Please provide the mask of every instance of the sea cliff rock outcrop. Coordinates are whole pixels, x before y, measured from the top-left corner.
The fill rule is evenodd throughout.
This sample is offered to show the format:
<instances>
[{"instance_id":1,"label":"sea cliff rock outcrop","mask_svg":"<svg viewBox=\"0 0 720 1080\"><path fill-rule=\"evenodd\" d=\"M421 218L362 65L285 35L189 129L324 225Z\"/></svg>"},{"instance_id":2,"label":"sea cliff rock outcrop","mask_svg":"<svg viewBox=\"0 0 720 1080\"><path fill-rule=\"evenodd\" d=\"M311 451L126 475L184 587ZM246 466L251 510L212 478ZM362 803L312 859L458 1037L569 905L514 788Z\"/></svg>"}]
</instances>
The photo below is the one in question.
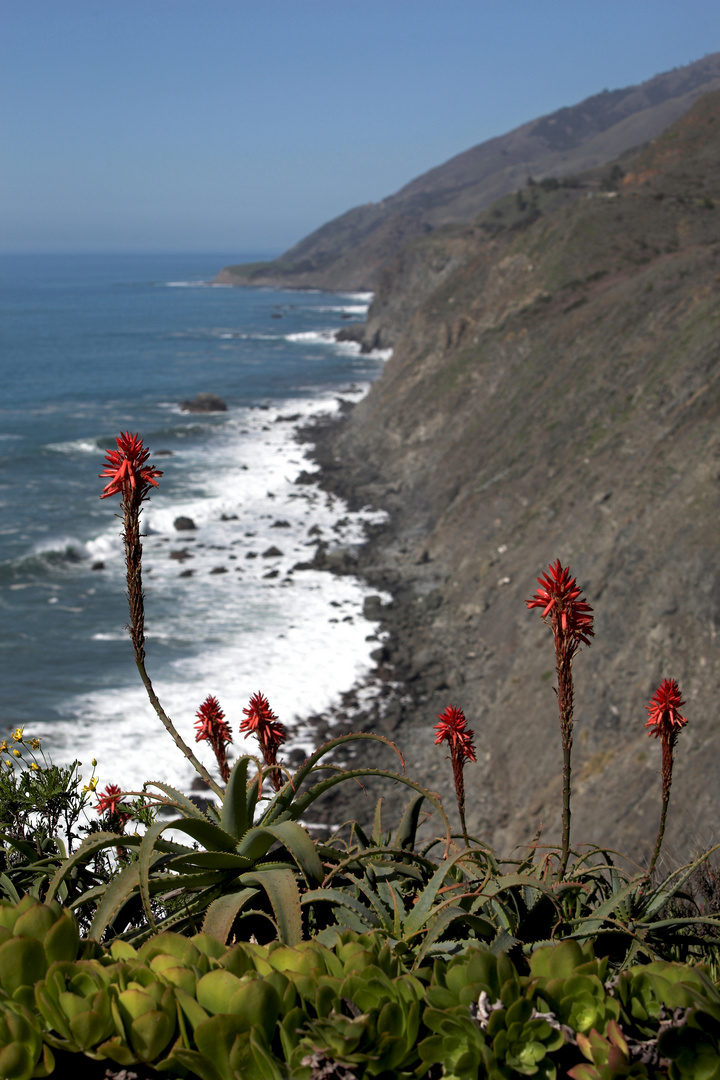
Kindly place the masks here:
<instances>
[{"instance_id":1,"label":"sea cliff rock outcrop","mask_svg":"<svg viewBox=\"0 0 720 1080\"><path fill-rule=\"evenodd\" d=\"M360 555L359 572L396 597L383 616L389 635L378 664L386 689L365 722L396 740L406 753L409 772L453 803L450 766L433 742L433 723L449 702L462 706L476 735L477 763L466 766L468 827L506 854L543 825L542 841L558 841L560 825L561 765L551 634L526 604L538 575L557 557L570 566L596 614L596 639L575 658L576 716L573 811L573 841L611 844L642 861L651 847L660 809L660 751L644 729L644 705L662 677L677 678L684 692L688 722L678 751L665 853L672 862L717 839L715 796L720 780L720 544L720 92L704 96L688 114L612 175L591 174L576 188L533 187L490 208L470 226L420 240L389 265L373 306L370 333L396 349L378 382L348 416L316 433L318 459L332 465L322 482L356 503L386 508L390 519ZM354 803L332 808L333 821L347 810L367 817L373 809L361 795Z\"/></svg>"}]
</instances>

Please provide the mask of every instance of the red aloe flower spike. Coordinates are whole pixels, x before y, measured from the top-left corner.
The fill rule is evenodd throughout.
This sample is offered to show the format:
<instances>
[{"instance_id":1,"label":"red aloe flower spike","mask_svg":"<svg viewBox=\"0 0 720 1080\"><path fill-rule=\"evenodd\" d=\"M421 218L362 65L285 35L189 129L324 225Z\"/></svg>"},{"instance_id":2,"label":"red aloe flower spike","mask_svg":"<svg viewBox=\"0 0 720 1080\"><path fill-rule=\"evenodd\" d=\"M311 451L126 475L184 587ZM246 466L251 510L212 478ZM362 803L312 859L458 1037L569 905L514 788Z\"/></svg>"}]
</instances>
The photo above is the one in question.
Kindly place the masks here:
<instances>
[{"instance_id":1,"label":"red aloe flower spike","mask_svg":"<svg viewBox=\"0 0 720 1080\"><path fill-rule=\"evenodd\" d=\"M102 793L98 794L98 802L95 807L96 813L101 814L108 813L112 818L117 817L120 825L120 831L122 831L126 822L130 819L131 815L118 809L123 794L121 789L118 785L112 784L108 784Z\"/></svg>"},{"instance_id":2,"label":"red aloe flower spike","mask_svg":"<svg viewBox=\"0 0 720 1080\"><path fill-rule=\"evenodd\" d=\"M101 476L110 478L100 497L106 498L119 493L122 499L123 537L126 567L127 594L130 617L128 628L132 642L136 665L152 707L177 746L212 790L222 798L222 789L182 738L159 701L145 666L144 599L142 580L142 549L140 523L143 501L147 498L152 487L158 487L156 478L162 475L162 471L148 464L150 450L144 447L141 437L124 431L116 440L117 449L108 451Z\"/></svg>"},{"instance_id":3,"label":"red aloe flower spike","mask_svg":"<svg viewBox=\"0 0 720 1080\"><path fill-rule=\"evenodd\" d=\"M464 764L468 760L475 761L474 732L466 727L466 718L462 710L457 706L449 705L443 713L438 715L438 723L434 726L437 734L435 745L445 742L449 743L457 803L461 820L463 834L467 842L467 830L465 820Z\"/></svg>"},{"instance_id":4,"label":"red aloe flower spike","mask_svg":"<svg viewBox=\"0 0 720 1080\"><path fill-rule=\"evenodd\" d=\"M286 731L284 725L278 721L276 716L270 707L268 700L261 692L252 695L248 708L243 709L245 718L241 723L239 731L255 734L258 739L265 763L269 766L277 764L277 751L286 739ZM279 790L282 783L282 774L279 769L275 769L270 775L275 790Z\"/></svg>"},{"instance_id":5,"label":"red aloe flower spike","mask_svg":"<svg viewBox=\"0 0 720 1080\"><path fill-rule=\"evenodd\" d=\"M662 751L661 775L662 779L662 805L660 823L656 842L647 873L648 878L652 875L661 849L665 828L671 788L675 745L679 733L687 723L687 719L678 710L685 704L677 681L673 679L664 679L645 707L649 714L645 726L650 729L647 734L661 739Z\"/></svg>"},{"instance_id":6,"label":"red aloe flower spike","mask_svg":"<svg viewBox=\"0 0 720 1080\"><path fill-rule=\"evenodd\" d=\"M687 723L687 719L678 712L684 704L677 681L673 679L664 679L648 703L645 707L649 714L645 726L652 729L647 733L657 738L662 736L664 732L680 731Z\"/></svg>"},{"instance_id":7,"label":"red aloe flower spike","mask_svg":"<svg viewBox=\"0 0 720 1080\"><path fill-rule=\"evenodd\" d=\"M574 577L570 576L569 568L563 568L558 558L537 581L540 587L532 598L526 602L529 609L541 607L543 620L552 612L552 625L573 639L574 651L578 648L580 643L590 644L589 638L594 636L592 609L584 599Z\"/></svg>"},{"instance_id":8,"label":"red aloe flower spike","mask_svg":"<svg viewBox=\"0 0 720 1080\"><path fill-rule=\"evenodd\" d=\"M534 596L525 602L529 609L541 607L541 617L550 625L553 632L556 657L557 691L563 751L563 831L560 876L564 876L569 855L571 809L570 804L571 757L573 724L574 694L572 670L572 661L581 644L590 645L590 638L594 636L592 609L581 593L575 578L571 577L569 568L564 568L558 558L541 577L537 578L539 587Z\"/></svg>"},{"instance_id":9,"label":"red aloe flower spike","mask_svg":"<svg viewBox=\"0 0 720 1080\"><path fill-rule=\"evenodd\" d=\"M143 447L143 440L137 435L133 435L127 431L116 438L117 450L106 451L106 461L100 477L111 477L110 481L105 487L100 497L106 498L119 493L124 498L132 492L138 503L143 501L147 496L150 486L158 486L156 478L163 475L162 471L147 464L150 453L149 449Z\"/></svg>"},{"instance_id":10,"label":"red aloe flower spike","mask_svg":"<svg viewBox=\"0 0 720 1080\"><path fill-rule=\"evenodd\" d=\"M227 783L230 771L226 755L226 747L232 740L231 733L223 712L216 697L209 694L197 712L195 721L196 733L196 742L209 741L215 754L223 781Z\"/></svg>"}]
</instances>

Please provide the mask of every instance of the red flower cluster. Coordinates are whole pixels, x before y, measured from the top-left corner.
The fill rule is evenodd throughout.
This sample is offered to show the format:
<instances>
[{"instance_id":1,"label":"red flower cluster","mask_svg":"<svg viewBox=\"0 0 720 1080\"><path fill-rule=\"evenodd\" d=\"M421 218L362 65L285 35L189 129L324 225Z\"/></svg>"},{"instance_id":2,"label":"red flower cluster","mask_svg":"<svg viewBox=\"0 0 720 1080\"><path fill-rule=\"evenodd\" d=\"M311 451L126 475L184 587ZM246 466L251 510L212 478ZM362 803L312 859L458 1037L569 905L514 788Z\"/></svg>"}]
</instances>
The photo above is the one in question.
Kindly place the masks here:
<instances>
[{"instance_id":1,"label":"red flower cluster","mask_svg":"<svg viewBox=\"0 0 720 1080\"><path fill-rule=\"evenodd\" d=\"M158 486L156 477L162 476L162 471L147 464L150 453L149 449L143 447L143 440L137 435L133 435L128 431L116 438L117 450L106 450L106 461L100 477L111 477L100 497L106 498L119 493L124 498L131 493L138 504L146 498L151 486Z\"/></svg>"},{"instance_id":2,"label":"red flower cluster","mask_svg":"<svg viewBox=\"0 0 720 1080\"><path fill-rule=\"evenodd\" d=\"M98 795L98 802L95 807L97 813L102 814L107 813L112 817L118 817L121 830L130 818L130 814L119 811L119 804L122 798L122 790L118 785L110 784Z\"/></svg>"},{"instance_id":3,"label":"red flower cluster","mask_svg":"<svg viewBox=\"0 0 720 1080\"><path fill-rule=\"evenodd\" d=\"M466 728L466 718L462 710L456 706L449 705L443 713L438 715L438 723L434 726L437 733L435 743L439 744L445 741L449 744L457 802L462 826L463 835L467 838L465 815L464 765L467 760L476 761L475 748L473 744L474 732Z\"/></svg>"},{"instance_id":4,"label":"red flower cluster","mask_svg":"<svg viewBox=\"0 0 720 1080\"><path fill-rule=\"evenodd\" d=\"M196 742L205 741L210 742L218 762L222 778L226 783L230 775L226 757L226 745L232 741L231 733L223 712L216 697L209 694L197 712L195 721L196 733Z\"/></svg>"},{"instance_id":5,"label":"red flower cluster","mask_svg":"<svg viewBox=\"0 0 720 1080\"><path fill-rule=\"evenodd\" d=\"M278 721L277 717L269 706L268 700L262 693L258 692L251 697L248 708L243 710L245 718L241 723L240 732L248 732L256 735L263 751L271 748L275 753L286 739L286 733L284 725Z\"/></svg>"},{"instance_id":6,"label":"red flower cluster","mask_svg":"<svg viewBox=\"0 0 720 1080\"><path fill-rule=\"evenodd\" d=\"M679 709L686 703L681 697L680 687L675 679L664 679L649 702L645 707L649 714L645 726L651 729L648 734L655 737L677 734L687 723L687 719L679 713Z\"/></svg>"},{"instance_id":7,"label":"red flower cluster","mask_svg":"<svg viewBox=\"0 0 720 1080\"><path fill-rule=\"evenodd\" d=\"M528 608L542 607L542 619L551 616L554 631L560 631L563 636L568 635L575 649L580 642L590 645L589 637L594 636L592 607L581 596L575 578L570 576L569 568L563 568L558 558L537 581L540 587L532 598L526 601Z\"/></svg>"},{"instance_id":8,"label":"red flower cluster","mask_svg":"<svg viewBox=\"0 0 720 1080\"><path fill-rule=\"evenodd\" d=\"M256 735L266 765L277 765L277 751L286 739L286 731L284 725L278 721L276 716L270 707L268 700L261 692L252 695L248 707L243 710L245 718L240 724L240 731ZM282 782L282 773L277 769L271 773L271 778L274 788L278 790Z\"/></svg>"},{"instance_id":9,"label":"red flower cluster","mask_svg":"<svg viewBox=\"0 0 720 1080\"><path fill-rule=\"evenodd\" d=\"M473 744L474 732L466 729L466 718L462 710L455 706L449 705L443 714L437 716L439 721L435 726L437 734L435 744L439 744L445 741L449 743L453 755L457 754L461 764L467 760L476 761L475 748Z\"/></svg>"}]
</instances>

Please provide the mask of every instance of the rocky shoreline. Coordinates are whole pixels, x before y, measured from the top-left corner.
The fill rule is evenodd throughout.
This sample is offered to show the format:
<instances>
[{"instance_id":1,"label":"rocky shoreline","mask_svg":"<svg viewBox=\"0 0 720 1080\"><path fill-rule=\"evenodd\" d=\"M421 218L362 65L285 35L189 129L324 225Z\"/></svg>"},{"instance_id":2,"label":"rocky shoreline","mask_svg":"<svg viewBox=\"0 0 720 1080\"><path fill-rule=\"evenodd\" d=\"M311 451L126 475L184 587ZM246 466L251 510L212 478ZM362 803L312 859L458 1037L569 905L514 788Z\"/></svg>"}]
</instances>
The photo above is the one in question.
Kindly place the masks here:
<instances>
[{"instance_id":1,"label":"rocky shoreline","mask_svg":"<svg viewBox=\"0 0 720 1080\"><path fill-rule=\"evenodd\" d=\"M337 706L324 714L307 717L306 724L313 730L317 743L346 734L361 732L377 733L398 747L408 776L425 784L432 777L431 790L442 789L446 807L452 818L451 770L443 751L434 745L433 725L451 697L451 685L459 683L444 651L435 649L427 639L427 612L438 604L438 570L428 557L408 562L406 549L399 539L393 512L397 507L391 491L379 481L373 493L373 508L389 511L386 523L366 526L366 542L354 549L331 549L319 542L312 565L317 569L358 576L378 591L365 599L364 617L380 623L376 647L371 655L376 664L363 683L343 693ZM378 796L383 798L383 822L386 829L395 828L411 793L406 786L383 778L364 779L362 787L350 782L336 787L313 808L312 826L334 827L351 818L365 827L371 826ZM321 489L338 497L353 511L367 505L367 490L358 485L356 471L337 460L336 445L354 405L348 404L337 416L321 418L297 431L297 438L310 446L310 456L321 470L312 476ZM395 773L402 771L401 761L391 748L372 741L350 746L347 755L334 758L351 769L365 766ZM418 605L418 593L425 595L425 602Z\"/></svg>"}]
</instances>

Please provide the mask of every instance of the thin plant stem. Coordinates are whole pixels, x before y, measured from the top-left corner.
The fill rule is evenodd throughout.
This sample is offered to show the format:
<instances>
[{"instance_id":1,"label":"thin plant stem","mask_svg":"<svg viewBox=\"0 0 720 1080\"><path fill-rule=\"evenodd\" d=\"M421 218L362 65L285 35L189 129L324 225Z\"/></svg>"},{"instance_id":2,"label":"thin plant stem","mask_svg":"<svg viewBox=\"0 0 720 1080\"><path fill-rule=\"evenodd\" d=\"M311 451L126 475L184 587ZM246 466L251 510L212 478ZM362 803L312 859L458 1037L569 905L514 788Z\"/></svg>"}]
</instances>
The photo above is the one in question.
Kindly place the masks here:
<instances>
[{"instance_id":1,"label":"thin plant stem","mask_svg":"<svg viewBox=\"0 0 720 1080\"><path fill-rule=\"evenodd\" d=\"M673 753L676 736L676 730L668 731L664 730L661 737L662 741L662 804L659 828L654 849L647 872L647 878L651 877L655 868L662 844L664 835L672 781Z\"/></svg>"},{"instance_id":2,"label":"thin plant stem","mask_svg":"<svg viewBox=\"0 0 720 1080\"><path fill-rule=\"evenodd\" d=\"M155 692L144 664L144 660L136 655L135 660L142 681L153 709L176 744L203 779L219 798L223 798L223 791L205 767L196 757L190 747L186 744L165 712Z\"/></svg>"},{"instance_id":3,"label":"thin plant stem","mask_svg":"<svg viewBox=\"0 0 720 1080\"><path fill-rule=\"evenodd\" d=\"M563 823L560 877L563 878L565 874L569 857L570 843L571 809L571 760L572 738L569 743L563 746L563 806L562 819Z\"/></svg>"},{"instance_id":4,"label":"thin plant stem","mask_svg":"<svg viewBox=\"0 0 720 1080\"><path fill-rule=\"evenodd\" d=\"M124 542L126 558L128 598L130 621L128 628L133 646L135 662L152 707L177 746L209 787L222 799L222 790L182 738L163 708L155 692L145 666L144 599L142 580L142 545L140 537L140 517L141 509L138 499L134 496L136 488L125 496L122 505L124 524Z\"/></svg>"},{"instance_id":5,"label":"thin plant stem","mask_svg":"<svg viewBox=\"0 0 720 1080\"><path fill-rule=\"evenodd\" d=\"M572 673L572 658L573 650L560 631L555 634L556 648L558 688L557 692L560 717L563 757L562 845L561 851L560 878L564 877L567 867L570 849L571 805L571 758L573 738L573 725L574 691Z\"/></svg>"}]
</instances>

